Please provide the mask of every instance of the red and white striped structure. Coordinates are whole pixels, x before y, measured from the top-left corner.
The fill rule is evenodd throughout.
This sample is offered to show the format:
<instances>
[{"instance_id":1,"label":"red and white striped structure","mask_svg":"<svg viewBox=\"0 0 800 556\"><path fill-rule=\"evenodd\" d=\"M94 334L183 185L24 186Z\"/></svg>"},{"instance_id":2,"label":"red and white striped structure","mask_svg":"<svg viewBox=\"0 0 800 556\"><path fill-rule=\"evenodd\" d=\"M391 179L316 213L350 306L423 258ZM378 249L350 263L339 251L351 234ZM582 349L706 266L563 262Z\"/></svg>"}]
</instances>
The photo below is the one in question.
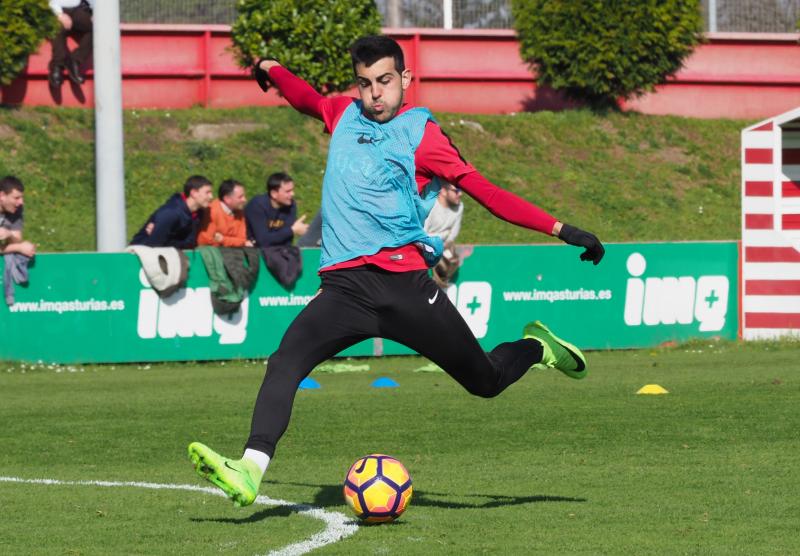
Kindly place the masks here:
<instances>
[{"instance_id":1,"label":"red and white striped structure","mask_svg":"<svg viewBox=\"0 0 800 556\"><path fill-rule=\"evenodd\" d=\"M800 336L800 107L742 130L742 251L740 321L743 339L775 338L788 335Z\"/></svg>"}]
</instances>

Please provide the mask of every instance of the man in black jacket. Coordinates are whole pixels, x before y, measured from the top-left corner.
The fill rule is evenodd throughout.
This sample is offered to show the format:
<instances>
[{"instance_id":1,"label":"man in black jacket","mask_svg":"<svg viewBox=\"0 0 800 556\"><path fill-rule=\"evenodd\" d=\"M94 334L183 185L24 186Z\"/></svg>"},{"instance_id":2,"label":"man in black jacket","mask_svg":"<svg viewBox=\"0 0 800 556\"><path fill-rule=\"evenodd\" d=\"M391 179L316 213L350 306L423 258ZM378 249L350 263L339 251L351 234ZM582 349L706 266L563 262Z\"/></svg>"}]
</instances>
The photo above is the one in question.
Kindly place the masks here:
<instances>
[{"instance_id":1,"label":"man in black jacket","mask_svg":"<svg viewBox=\"0 0 800 556\"><path fill-rule=\"evenodd\" d=\"M297 219L297 206L293 198L294 194L294 184L292 179L287 173L279 172L271 175L267 181L267 193L256 196L245 206L245 215L249 238L254 240L255 245L262 248L280 246L291 245L295 235L303 236L309 227L305 222L305 214Z\"/></svg>"},{"instance_id":2,"label":"man in black jacket","mask_svg":"<svg viewBox=\"0 0 800 556\"><path fill-rule=\"evenodd\" d=\"M213 197L211 182L203 176L196 175L189 177L183 188L183 192L174 194L148 218L146 222L130 241L131 245L143 245L151 247L174 247L180 249L193 249L197 242L197 235L201 218L201 211L207 208Z\"/></svg>"}]
</instances>

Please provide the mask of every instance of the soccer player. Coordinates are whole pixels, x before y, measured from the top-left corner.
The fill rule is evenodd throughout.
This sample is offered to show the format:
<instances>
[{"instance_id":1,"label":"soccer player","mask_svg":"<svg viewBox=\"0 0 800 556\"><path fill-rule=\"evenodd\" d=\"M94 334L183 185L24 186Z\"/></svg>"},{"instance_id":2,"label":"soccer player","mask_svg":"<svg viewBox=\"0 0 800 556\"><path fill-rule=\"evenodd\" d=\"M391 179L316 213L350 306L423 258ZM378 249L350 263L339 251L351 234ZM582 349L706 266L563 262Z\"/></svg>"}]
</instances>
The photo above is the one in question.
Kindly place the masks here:
<instances>
[{"instance_id":1,"label":"soccer player","mask_svg":"<svg viewBox=\"0 0 800 556\"><path fill-rule=\"evenodd\" d=\"M197 441L189 445L189 454L198 474L220 487L239 506L252 504L277 443L287 428L297 387L315 366L355 343L375 336L401 342L438 365L473 395L493 398L524 375L533 366L554 368L578 380L587 374L586 361L579 349L556 336L538 320L525 326L522 339L500 344L486 354L457 310L428 275L427 269L436 263L442 251L441 239L427 236L422 226L436 196L438 177L459 187L500 219L559 238L585 249L579 258L598 264L605 252L595 235L563 223L539 208L489 182L464 160L427 109L404 104L404 93L413 78L397 42L383 35L357 39L350 50L360 98L322 96L274 60L259 60L253 74L264 91L272 83L296 110L322 120L332 135L322 193L322 243L319 292L288 327L276 351L268 358L268 369L256 400L249 436L242 459L228 459Z\"/></svg>"}]
</instances>

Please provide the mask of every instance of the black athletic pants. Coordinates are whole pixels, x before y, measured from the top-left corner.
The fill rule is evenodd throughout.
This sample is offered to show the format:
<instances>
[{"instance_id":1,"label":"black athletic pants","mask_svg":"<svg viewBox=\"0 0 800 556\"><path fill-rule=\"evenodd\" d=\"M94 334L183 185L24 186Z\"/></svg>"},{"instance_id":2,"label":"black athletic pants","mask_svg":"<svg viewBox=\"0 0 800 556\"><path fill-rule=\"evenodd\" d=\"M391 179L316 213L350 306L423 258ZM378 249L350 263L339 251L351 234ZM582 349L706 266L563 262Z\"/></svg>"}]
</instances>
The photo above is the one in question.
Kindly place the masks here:
<instances>
[{"instance_id":1,"label":"black athletic pants","mask_svg":"<svg viewBox=\"0 0 800 556\"><path fill-rule=\"evenodd\" d=\"M425 271L391 273L372 266L322 272L320 292L289 326L276 352L269 357L267 371L256 401L247 448L258 450L273 456L276 444L287 428L295 395L300 382L319 364L357 342L374 337L381 337L402 343L437 364L472 394L486 398L495 396L524 375L528 368L542 359L542 346L537 340L522 340L500 344L488 353L484 352L458 311Z\"/></svg>"}]
</instances>

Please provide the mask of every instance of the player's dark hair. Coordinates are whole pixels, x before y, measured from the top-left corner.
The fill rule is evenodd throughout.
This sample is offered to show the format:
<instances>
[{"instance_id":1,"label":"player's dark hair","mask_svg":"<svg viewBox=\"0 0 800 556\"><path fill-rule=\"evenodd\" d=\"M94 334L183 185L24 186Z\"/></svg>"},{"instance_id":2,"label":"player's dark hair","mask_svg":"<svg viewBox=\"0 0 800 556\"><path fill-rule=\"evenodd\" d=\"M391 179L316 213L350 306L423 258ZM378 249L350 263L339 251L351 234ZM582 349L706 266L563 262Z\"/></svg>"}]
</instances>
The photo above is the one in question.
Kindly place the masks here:
<instances>
[{"instance_id":1,"label":"player's dark hair","mask_svg":"<svg viewBox=\"0 0 800 556\"><path fill-rule=\"evenodd\" d=\"M291 177L287 173L283 172L276 172L269 176L267 180L267 192L276 191L280 188L282 184L288 182L293 181Z\"/></svg>"},{"instance_id":2,"label":"player's dark hair","mask_svg":"<svg viewBox=\"0 0 800 556\"><path fill-rule=\"evenodd\" d=\"M236 186L243 184L235 180L230 179L222 181L218 189L218 199L222 199L232 193Z\"/></svg>"},{"instance_id":3,"label":"player's dark hair","mask_svg":"<svg viewBox=\"0 0 800 556\"><path fill-rule=\"evenodd\" d=\"M205 177L200 175L193 175L187 179L184 185L183 190L184 195L188 197L192 191L199 189L204 186L208 185L212 185L211 181Z\"/></svg>"},{"instance_id":4,"label":"player's dark hair","mask_svg":"<svg viewBox=\"0 0 800 556\"><path fill-rule=\"evenodd\" d=\"M399 44L393 39L384 35L374 35L359 38L351 46L350 51L354 73L356 70L356 65L362 63L368 67L383 58L390 57L394 58L395 68L399 74L405 70L404 56L403 52Z\"/></svg>"},{"instance_id":5,"label":"player's dark hair","mask_svg":"<svg viewBox=\"0 0 800 556\"><path fill-rule=\"evenodd\" d=\"M24 192L24 187L21 181L17 177L9 175L4 177L0 180L0 193L8 194L15 190L22 192Z\"/></svg>"}]
</instances>

